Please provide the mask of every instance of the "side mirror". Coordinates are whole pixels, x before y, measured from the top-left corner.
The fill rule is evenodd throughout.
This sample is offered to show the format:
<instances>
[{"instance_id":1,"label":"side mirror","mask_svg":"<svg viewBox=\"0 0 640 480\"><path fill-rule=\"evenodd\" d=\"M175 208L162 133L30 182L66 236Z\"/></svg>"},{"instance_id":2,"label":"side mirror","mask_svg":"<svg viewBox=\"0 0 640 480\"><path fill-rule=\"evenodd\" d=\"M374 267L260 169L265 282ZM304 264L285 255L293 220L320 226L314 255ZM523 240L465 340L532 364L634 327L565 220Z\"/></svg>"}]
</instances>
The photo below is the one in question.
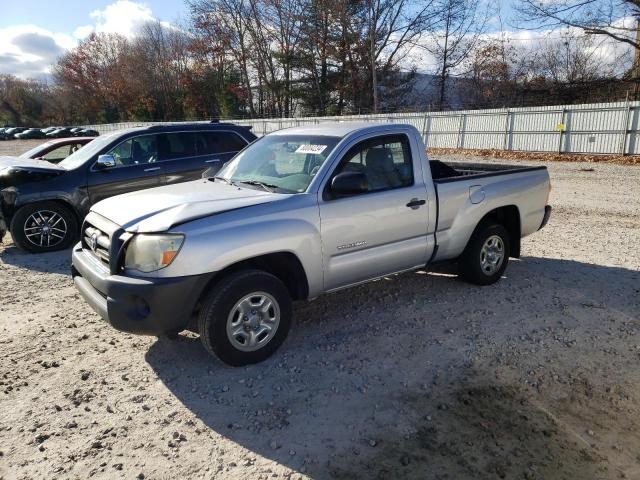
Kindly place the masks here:
<instances>
[{"instance_id":1,"label":"side mirror","mask_svg":"<svg viewBox=\"0 0 640 480\"><path fill-rule=\"evenodd\" d=\"M368 182L364 173L360 172L342 172L334 177L331 183L331 192L336 196L350 195L364 193L368 191Z\"/></svg>"},{"instance_id":2,"label":"side mirror","mask_svg":"<svg viewBox=\"0 0 640 480\"><path fill-rule=\"evenodd\" d=\"M115 158L111 155L99 155L97 160L95 164L96 169L101 170L112 168L116 166Z\"/></svg>"}]
</instances>

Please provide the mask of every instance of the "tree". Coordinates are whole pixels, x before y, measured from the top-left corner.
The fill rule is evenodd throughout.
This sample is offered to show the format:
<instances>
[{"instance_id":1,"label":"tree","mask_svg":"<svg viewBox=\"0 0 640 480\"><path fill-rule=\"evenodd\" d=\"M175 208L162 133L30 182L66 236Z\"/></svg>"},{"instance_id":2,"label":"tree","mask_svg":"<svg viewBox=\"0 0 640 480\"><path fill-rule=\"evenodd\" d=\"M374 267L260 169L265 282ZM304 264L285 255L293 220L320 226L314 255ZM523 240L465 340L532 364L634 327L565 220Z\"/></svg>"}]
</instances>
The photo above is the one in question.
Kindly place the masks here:
<instances>
[{"instance_id":1,"label":"tree","mask_svg":"<svg viewBox=\"0 0 640 480\"><path fill-rule=\"evenodd\" d=\"M439 12L438 23L438 28L429 34L429 40L424 46L435 58L439 65L438 72L438 82L439 88L438 103L440 109L446 105L446 83L450 73L464 62L477 45L486 28L486 24L489 14L489 9L479 12L480 0L439 0L435 8Z\"/></svg>"},{"instance_id":2,"label":"tree","mask_svg":"<svg viewBox=\"0 0 640 480\"><path fill-rule=\"evenodd\" d=\"M640 18L640 2L636 0L555 0L551 1L529 0L518 0L515 9L519 17L520 24L523 28L542 29L550 29L558 27L570 27L582 30L585 34L601 35L622 43L628 44L637 50L640 46L638 34Z\"/></svg>"},{"instance_id":3,"label":"tree","mask_svg":"<svg viewBox=\"0 0 640 480\"><path fill-rule=\"evenodd\" d=\"M123 66L123 58L130 45L126 38L117 34L98 34L94 33L59 59L54 68L54 77L57 83L69 93L68 97L72 100L76 115L84 120L92 122L101 121L117 121L125 114L127 106L130 101L131 91L127 89L127 71Z\"/></svg>"},{"instance_id":4,"label":"tree","mask_svg":"<svg viewBox=\"0 0 640 480\"><path fill-rule=\"evenodd\" d=\"M247 0L188 0L188 4L191 11L193 26L197 36L197 40L194 44L194 50L202 52L214 46L214 50L221 49L230 54L230 58L236 63L239 71L239 93L246 98L250 116L256 115L251 82L252 76L249 66L249 59L251 55L251 47L248 29L246 20L249 14L248 4Z\"/></svg>"},{"instance_id":5,"label":"tree","mask_svg":"<svg viewBox=\"0 0 640 480\"><path fill-rule=\"evenodd\" d=\"M378 111L378 70L388 71L397 65L400 58L408 52L423 33L431 28L439 12L434 0L411 1L405 0L365 0L365 18L360 20L366 25L365 33L368 44L368 63L371 74L371 88L374 114Z\"/></svg>"}]
</instances>

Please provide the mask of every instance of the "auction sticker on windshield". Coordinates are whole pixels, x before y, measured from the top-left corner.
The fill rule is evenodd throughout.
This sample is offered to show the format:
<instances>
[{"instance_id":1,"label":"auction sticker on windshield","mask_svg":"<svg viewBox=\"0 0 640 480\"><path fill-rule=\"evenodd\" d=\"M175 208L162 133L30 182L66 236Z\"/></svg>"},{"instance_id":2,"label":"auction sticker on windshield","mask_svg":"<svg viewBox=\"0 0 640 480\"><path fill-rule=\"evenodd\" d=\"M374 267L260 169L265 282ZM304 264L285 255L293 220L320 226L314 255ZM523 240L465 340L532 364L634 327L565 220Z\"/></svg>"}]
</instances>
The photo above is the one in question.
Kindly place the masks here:
<instances>
[{"instance_id":1,"label":"auction sticker on windshield","mask_svg":"<svg viewBox=\"0 0 640 480\"><path fill-rule=\"evenodd\" d=\"M296 153L309 154L320 154L326 149L327 145L320 145L304 144L306 145L301 145L298 148L295 152Z\"/></svg>"}]
</instances>

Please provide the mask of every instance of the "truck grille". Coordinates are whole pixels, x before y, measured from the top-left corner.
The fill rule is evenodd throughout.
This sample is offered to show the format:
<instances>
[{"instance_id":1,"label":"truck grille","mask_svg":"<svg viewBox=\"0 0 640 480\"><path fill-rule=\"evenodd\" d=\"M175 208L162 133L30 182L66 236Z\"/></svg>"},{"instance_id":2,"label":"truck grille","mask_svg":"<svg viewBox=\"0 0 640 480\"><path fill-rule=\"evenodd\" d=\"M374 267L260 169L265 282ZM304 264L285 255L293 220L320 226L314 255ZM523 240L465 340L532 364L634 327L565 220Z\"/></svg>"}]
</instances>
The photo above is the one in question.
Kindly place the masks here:
<instances>
[{"instance_id":1,"label":"truck grille","mask_svg":"<svg viewBox=\"0 0 640 480\"><path fill-rule=\"evenodd\" d=\"M111 240L108 235L85 221L84 230L83 246L92 253L100 260L109 266Z\"/></svg>"},{"instance_id":2,"label":"truck grille","mask_svg":"<svg viewBox=\"0 0 640 480\"><path fill-rule=\"evenodd\" d=\"M85 219L82 228L82 244L83 250L93 256L106 266L111 273L114 274L118 271L119 258L123 242L122 237L124 230L116 224L94 212L90 212Z\"/></svg>"}]
</instances>

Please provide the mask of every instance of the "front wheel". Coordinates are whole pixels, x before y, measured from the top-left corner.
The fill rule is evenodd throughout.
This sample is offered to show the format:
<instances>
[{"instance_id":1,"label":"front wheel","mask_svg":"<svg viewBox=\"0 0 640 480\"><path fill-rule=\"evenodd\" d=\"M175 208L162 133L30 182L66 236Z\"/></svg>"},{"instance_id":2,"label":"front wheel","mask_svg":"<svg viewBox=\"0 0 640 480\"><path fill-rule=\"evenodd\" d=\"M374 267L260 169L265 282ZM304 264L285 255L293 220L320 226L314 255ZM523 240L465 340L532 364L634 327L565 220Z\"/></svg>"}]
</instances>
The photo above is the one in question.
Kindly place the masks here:
<instances>
[{"instance_id":1,"label":"front wheel","mask_svg":"<svg viewBox=\"0 0 640 480\"><path fill-rule=\"evenodd\" d=\"M507 230L501 224L486 224L475 231L459 261L459 274L465 281L478 285L488 285L497 282L501 277L507 267L510 251L510 238Z\"/></svg>"},{"instance_id":2,"label":"front wheel","mask_svg":"<svg viewBox=\"0 0 640 480\"><path fill-rule=\"evenodd\" d=\"M290 328L292 315L292 302L288 290L280 280L271 274L257 270L246 270L231 274L219 281L204 301L198 317L198 328L202 343L207 351L229 365L240 366L259 362L269 357L284 341Z\"/></svg>"},{"instance_id":3,"label":"front wheel","mask_svg":"<svg viewBox=\"0 0 640 480\"><path fill-rule=\"evenodd\" d=\"M23 250L34 253L38 253L59 250L70 247L77 238L78 224L74 213L68 208L56 202L41 202L23 206L14 214L10 227L11 235L16 246Z\"/></svg>"}]
</instances>

